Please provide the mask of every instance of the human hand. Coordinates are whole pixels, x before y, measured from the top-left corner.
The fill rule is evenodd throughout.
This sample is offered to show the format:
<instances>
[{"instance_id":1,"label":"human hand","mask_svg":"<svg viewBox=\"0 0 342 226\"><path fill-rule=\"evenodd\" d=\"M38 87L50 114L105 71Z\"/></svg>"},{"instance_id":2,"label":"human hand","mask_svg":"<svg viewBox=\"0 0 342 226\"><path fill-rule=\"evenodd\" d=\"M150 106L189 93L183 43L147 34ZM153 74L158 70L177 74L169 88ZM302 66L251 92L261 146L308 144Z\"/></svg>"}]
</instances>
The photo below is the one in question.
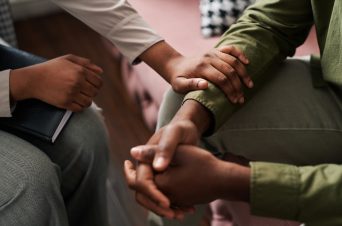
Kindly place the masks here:
<instances>
[{"instance_id":1,"label":"human hand","mask_svg":"<svg viewBox=\"0 0 342 226\"><path fill-rule=\"evenodd\" d=\"M175 218L181 220L184 216L185 212L193 211L192 207L173 209L171 208L169 199L164 194L159 191L154 182L154 174L155 172L152 167L153 158L154 160L153 167L158 171L162 171L167 168L172 159L177 146L181 143L187 143L196 144L199 138L197 130L194 124L189 121L177 121L176 123L170 124L162 128L155 133L148 142L149 145L138 146L131 149L131 156L137 160L142 159L143 161L138 164L137 169L135 169L132 163L128 161L125 162L125 173L127 182L130 188L135 191L135 195L137 202L146 208L160 215L171 219ZM153 151L153 155L146 165L146 152ZM153 144L153 150L148 148Z\"/></svg>"},{"instance_id":2,"label":"human hand","mask_svg":"<svg viewBox=\"0 0 342 226\"><path fill-rule=\"evenodd\" d=\"M170 200L173 206L181 207L184 206L188 207L196 204L207 203L216 199L221 198L238 201L248 201L249 197L249 189L250 171L248 167L232 163L219 160L206 150L194 146L182 145L178 147L173 160L169 168L164 172L156 174L154 179L157 186ZM141 154L146 162L150 162L153 158L155 146L150 146L144 149ZM124 169L132 175L135 171L134 168ZM155 211L151 207L150 210ZM201 172L199 177L198 172Z\"/></svg>"},{"instance_id":3,"label":"human hand","mask_svg":"<svg viewBox=\"0 0 342 226\"><path fill-rule=\"evenodd\" d=\"M93 99L97 94L102 84L102 79L99 75L103 72L101 68L92 63L87 59L72 55L66 55L45 62L43 63L11 71L10 78L10 86L11 96L15 102L16 101L31 98L35 98L55 106L77 112L91 105Z\"/></svg>"},{"instance_id":4,"label":"human hand","mask_svg":"<svg viewBox=\"0 0 342 226\"><path fill-rule=\"evenodd\" d=\"M220 167L219 160L214 157L213 155L206 151L195 146L182 145L178 147L173 160L170 166L166 171L156 174L154 180L157 186L170 200L173 206L182 207L186 206L187 207L192 206L195 204L206 203L215 199L218 198L219 176L217 173ZM152 160L156 147L157 146L146 146L140 153L142 158L147 162ZM139 172L131 168L126 167L125 170L127 174L132 175L129 181L133 181L133 174ZM149 210L155 210L152 205ZM136 182L138 183L138 178L136 177ZM197 173L201 172L200 177ZM132 163L125 163L128 165Z\"/></svg>"},{"instance_id":5,"label":"human hand","mask_svg":"<svg viewBox=\"0 0 342 226\"><path fill-rule=\"evenodd\" d=\"M131 149L131 154L134 159L138 161L144 160L144 158L141 154L150 151L145 149L149 149L149 145L155 145L155 152L154 159L152 162L153 169L158 172L164 171L169 165L173 158L175 152L178 145L183 144L195 145L199 142L200 136L199 132L196 126L192 121L188 120L178 120L180 121L175 121L168 124L157 131L152 136L149 140L146 145L136 146Z\"/></svg>"},{"instance_id":6,"label":"human hand","mask_svg":"<svg viewBox=\"0 0 342 226\"><path fill-rule=\"evenodd\" d=\"M221 89L232 103L244 103L244 96L242 90L242 84L249 88L253 88L253 83L250 77L247 73L245 67L249 62L247 58L243 53L243 52L233 46L224 46L219 48L215 48L200 57L184 57L182 56L174 57L169 60L167 74L169 74L169 81L175 91L181 93L185 93L194 90L205 89L209 86L206 80L212 82Z\"/></svg>"},{"instance_id":7,"label":"human hand","mask_svg":"<svg viewBox=\"0 0 342 226\"><path fill-rule=\"evenodd\" d=\"M149 151L149 146L154 145L153 154L152 159L141 169L137 169L139 177L131 176L130 172L134 169L133 165L126 161L125 166L126 178L131 189L135 190L137 201L145 207L161 215L171 218L181 219L184 215L185 212L193 211L193 208L179 209L175 210L170 208L170 202L165 196L161 198L160 193L154 184L153 180L154 176L154 172L151 166L153 161L153 167L156 172L161 172L167 169L172 159L177 146L181 144L189 144L196 145L200 136L210 123L211 121L211 117L207 110L202 105L195 101L189 100L184 103L171 122L156 132L147 143L148 145L135 147L131 149L131 154L135 159L144 163L145 161L145 153ZM134 185L138 183L138 187Z\"/></svg>"},{"instance_id":8,"label":"human hand","mask_svg":"<svg viewBox=\"0 0 342 226\"><path fill-rule=\"evenodd\" d=\"M178 219L180 220L184 218L185 213L190 213L194 211L194 208L190 207L184 208L186 207L181 208L173 209L168 198L164 194L159 191L154 182L154 173L150 164L139 163L137 166L134 166L132 162L126 159L124 166L125 177L128 185L130 189L136 191L135 196L137 202L144 207L163 217L170 219Z\"/></svg>"}]
</instances>

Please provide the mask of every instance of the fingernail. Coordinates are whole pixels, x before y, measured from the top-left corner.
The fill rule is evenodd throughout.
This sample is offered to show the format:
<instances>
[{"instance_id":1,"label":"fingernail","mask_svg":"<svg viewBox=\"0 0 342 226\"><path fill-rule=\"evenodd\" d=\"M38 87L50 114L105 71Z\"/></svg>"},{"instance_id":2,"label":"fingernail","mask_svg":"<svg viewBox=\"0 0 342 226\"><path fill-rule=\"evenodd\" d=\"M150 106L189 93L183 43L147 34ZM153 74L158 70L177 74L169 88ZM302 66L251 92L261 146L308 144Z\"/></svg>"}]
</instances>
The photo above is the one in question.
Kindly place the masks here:
<instances>
[{"instance_id":1,"label":"fingernail","mask_svg":"<svg viewBox=\"0 0 342 226\"><path fill-rule=\"evenodd\" d=\"M207 82L203 80L199 80L197 84L197 86L198 88L203 87L207 85Z\"/></svg>"},{"instance_id":2,"label":"fingernail","mask_svg":"<svg viewBox=\"0 0 342 226\"><path fill-rule=\"evenodd\" d=\"M154 168L159 168L163 166L164 162L165 161L161 158L157 158L154 163L154 165L153 163Z\"/></svg>"},{"instance_id":3,"label":"fingernail","mask_svg":"<svg viewBox=\"0 0 342 226\"><path fill-rule=\"evenodd\" d=\"M245 100L244 101L244 97L240 97L239 99L239 103L242 104L243 104Z\"/></svg>"},{"instance_id":4,"label":"fingernail","mask_svg":"<svg viewBox=\"0 0 342 226\"><path fill-rule=\"evenodd\" d=\"M141 152L141 148L137 147L133 147L131 150L131 153L134 154L139 154Z\"/></svg>"},{"instance_id":5,"label":"fingernail","mask_svg":"<svg viewBox=\"0 0 342 226\"><path fill-rule=\"evenodd\" d=\"M248 85L251 89L254 85L253 81L249 81Z\"/></svg>"}]
</instances>

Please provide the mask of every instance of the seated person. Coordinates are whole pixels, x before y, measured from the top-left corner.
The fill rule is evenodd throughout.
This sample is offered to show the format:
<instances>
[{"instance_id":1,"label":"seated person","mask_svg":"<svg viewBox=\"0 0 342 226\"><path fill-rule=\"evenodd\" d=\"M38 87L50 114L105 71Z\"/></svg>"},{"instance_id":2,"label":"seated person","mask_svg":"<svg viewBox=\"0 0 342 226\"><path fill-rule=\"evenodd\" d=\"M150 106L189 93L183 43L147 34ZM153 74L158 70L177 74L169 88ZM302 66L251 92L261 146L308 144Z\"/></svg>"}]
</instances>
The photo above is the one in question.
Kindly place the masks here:
<instances>
[{"instance_id":1,"label":"seated person","mask_svg":"<svg viewBox=\"0 0 342 226\"><path fill-rule=\"evenodd\" d=\"M341 225L342 217L340 212L342 173L340 149L342 145L341 132L342 125L341 104L341 38L341 23L340 12L342 8L342 1L323 2L312 0L297 1L283 0L260 0L246 10L238 22L227 31L218 45L234 45L245 53L250 62L246 67L248 72L252 77L257 89L245 92L248 102L240 108L227 101L220 90L210 85L208 90L191 92L184 97L169 93L161 111L161 124L170 123L156 132L146 145L132 149L133 156L141 161L136 170L130 162L126 162L126 171L128 183L137 193L137 199L143 205L161 215L171 218L180 217L195 204L208 202L220 198L249 202L251 206L251 212L256 215L299 221L309 225ZM316 26L321 55L321 59L287 59L304 40L313 24ZM210 151L227 152L242 156L252 161L247 166L221 161L211 157L201 149L195 147L201 135L210 135L216 131L212 136L203 139L204 147ZM173 158L173 164L169 165Z\"/></svg>"},{"instance_id":2,"label":"seated person","mask_svg":"<svg viewBox=\"0 0 342 226\"><path fill-rule=\"evenodd\" d=\"M108 225L105 185L108 157L108 149L105 130L97 114L89 107L101 86L102 80L100 76L103 70L87 59L72 55L66 55L38 64L22 68L0 72L0 117L11 117L11 103L30 98L38 99L55 106L76 112L53 145L36 139L27 142L11 134L0 130L0 162L0 178L5 182L0 184L0 225L45 225ZM55 0L56 3L89 25L114 43L132 63L143 60L164 77L176 91L181 92L198 89L206 89L208 85L206 78L224 89L231 102L244 103L244 98L240 89L242 84L252 88L253 83L240 63L235 70L229 63L238 59L245 64L248 63L242 53L236 49L229 47L210 50L205 56L190 58L184 57L170 46L159 36L147 26L126 1L112 0L91 1L67 0Z\"/></svg>"}]
</instances>

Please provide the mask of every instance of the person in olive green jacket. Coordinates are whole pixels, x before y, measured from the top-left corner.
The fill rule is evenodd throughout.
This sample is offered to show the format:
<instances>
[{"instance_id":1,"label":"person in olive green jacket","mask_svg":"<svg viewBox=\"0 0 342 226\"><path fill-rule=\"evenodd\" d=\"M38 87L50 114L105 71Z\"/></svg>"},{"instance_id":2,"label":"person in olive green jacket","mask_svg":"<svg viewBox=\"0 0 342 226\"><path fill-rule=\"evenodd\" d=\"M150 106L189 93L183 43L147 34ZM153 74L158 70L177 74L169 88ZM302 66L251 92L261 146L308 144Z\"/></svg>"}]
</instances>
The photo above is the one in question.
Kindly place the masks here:
<instances>
[{"instance_id":1,"label":"person in olive green jacket","mask_svg":"<svg viewBox=\"0 0 342 226\"><path fill-rule=\"evenodd\" d=\"M342 97L340 88L342 84L342 1L338 0L259 0L245 11L244 15L223 35L217 46L231 45L243 51L249 60L247 71L252 76L255 86L252 91L245 89L246 104L240 106L230 103L219 89L212 84L208 90L190 92L184 98L169 92L160 113L160 126L172 121L157 131L146 145L133 148L130 153L140 162L136 169L128 160L125 165L126 176L128 183L137 193L137 199L141 204L159 214L171 218L181 218L183 213L191 210L192 204L205 203L220 198L250 202L251 212L256 215L293 220L304 222L306 226L319 225L342 225L342 154ZM285 59L294 54L296 48L303 43L312 25L316 26L317 34L320 50L320 58L302 59ZM251 160L247 166L213 158L201 149L195 147L201 135L213 135L203 139L204 148L218 154L229 152Z\"/></svg>"}]
</instances>

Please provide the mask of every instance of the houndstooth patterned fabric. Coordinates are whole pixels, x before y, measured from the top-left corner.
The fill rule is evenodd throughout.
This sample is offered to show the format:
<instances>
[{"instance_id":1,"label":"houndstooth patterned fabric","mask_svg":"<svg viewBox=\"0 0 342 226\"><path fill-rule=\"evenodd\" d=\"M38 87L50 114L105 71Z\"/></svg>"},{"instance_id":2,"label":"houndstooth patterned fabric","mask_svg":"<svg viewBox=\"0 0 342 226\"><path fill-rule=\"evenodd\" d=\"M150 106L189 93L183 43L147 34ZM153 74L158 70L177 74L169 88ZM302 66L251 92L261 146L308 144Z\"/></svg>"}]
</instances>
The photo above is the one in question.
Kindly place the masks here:
<instances>
[{"instance_id":1,"label":"houndstooth patterned fabric","mask_svg":"<svg viewBox=\"0 0 342 226\"><path fill-rule=\"evenodd\" d=\"M256 0L200 0L201 24L201 32L204 37L210 37L223 34L238 18L242 13L244 9Z\"/></svg>"},{"instance_id":2,"label":"houndstooth patterned fabric","mask_svg":"<svg viewBox=\"0 0 342 226\"><path fill-rule=\"evenodd\" d=\"M17 46L16 37L14 29L12 17L8 0L0 0L0 37L6 42L12 46L16 47Z\"/></svg>"}]
</instances>

